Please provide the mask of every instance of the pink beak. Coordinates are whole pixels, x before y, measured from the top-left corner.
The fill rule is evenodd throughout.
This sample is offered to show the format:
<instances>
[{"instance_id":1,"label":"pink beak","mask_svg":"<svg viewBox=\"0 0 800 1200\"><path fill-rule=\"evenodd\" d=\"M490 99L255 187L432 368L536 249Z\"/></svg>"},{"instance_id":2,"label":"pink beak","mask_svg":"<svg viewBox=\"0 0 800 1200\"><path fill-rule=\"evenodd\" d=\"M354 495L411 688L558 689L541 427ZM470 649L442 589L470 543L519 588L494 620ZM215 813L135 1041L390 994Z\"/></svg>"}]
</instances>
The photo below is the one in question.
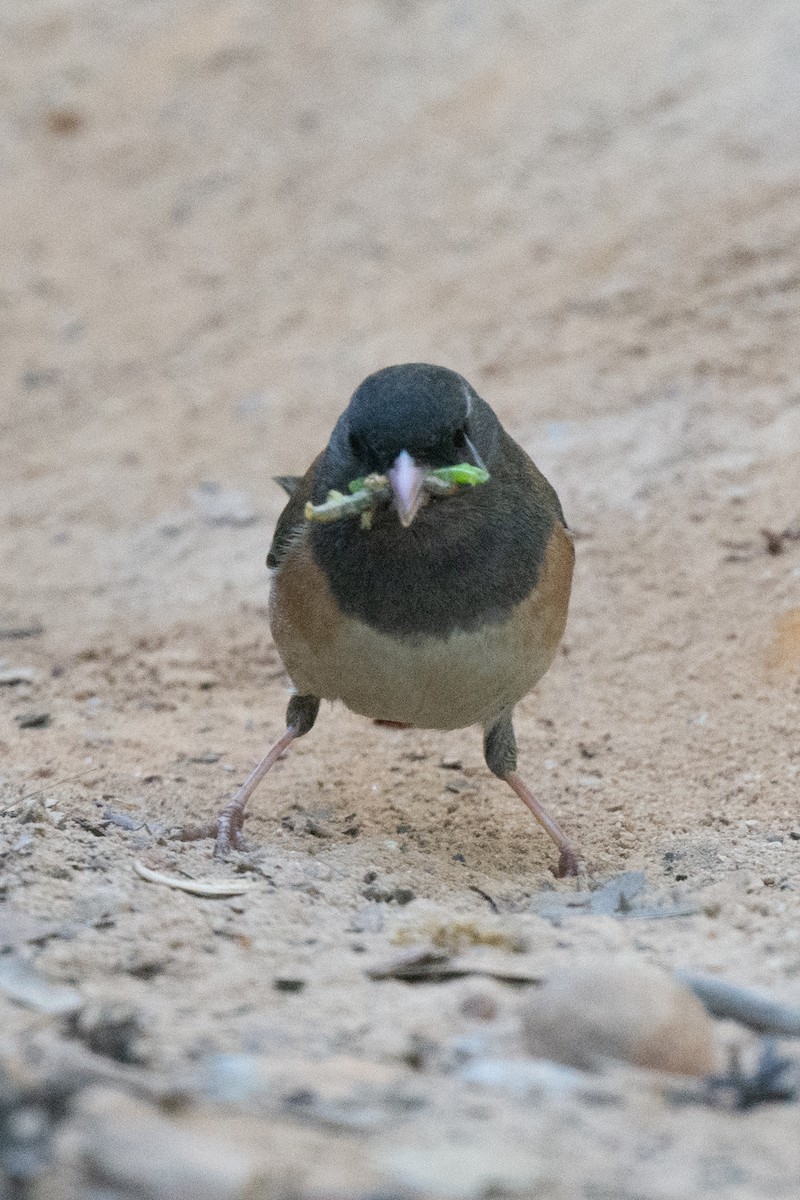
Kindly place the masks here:
<instances>
[{"instance_id":1,"label":"pink beak","mask_svg":"<svg viewBox=\"0 0 800 1200\"><path fill-rule=\"evenodd\" d=\"M388 472L388 477L394 500L394 504L402 526L406 527L410 526L420 508L423 498L423 486L425 473L408 452L403 449Z\"/></svg>"}]
</instances>

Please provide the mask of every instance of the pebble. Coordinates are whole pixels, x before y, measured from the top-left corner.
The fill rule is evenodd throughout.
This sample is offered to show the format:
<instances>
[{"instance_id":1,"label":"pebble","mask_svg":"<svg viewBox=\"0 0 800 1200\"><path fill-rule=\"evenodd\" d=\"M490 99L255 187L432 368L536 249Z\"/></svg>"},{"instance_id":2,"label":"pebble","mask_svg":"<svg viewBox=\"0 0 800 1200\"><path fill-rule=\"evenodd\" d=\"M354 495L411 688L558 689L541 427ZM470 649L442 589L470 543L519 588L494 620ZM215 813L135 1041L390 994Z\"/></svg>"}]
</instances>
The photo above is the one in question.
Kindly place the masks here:
<instances>
[{"instance_id":1,"label":"pebble","mask_svg":"<svg viewBox=\"0 0 800 1200\"><path fill-rule=\"evenodd\" d=\"M2 923L0 923L0 954L4 954L8 951L28 943L44 942L62 932L63 926L58 923L44 920L13 908L10 904L4 904ZM1 896L8 888L0 886Z\"/></svg>"},{"instance_id":2,"label":"pebble","mask_svg":"<svg viewBox=\"0 0 800 1200\"><path fill-rule=\"evenodd\" d=\"M385 924L384 912L378 903L373 902L364 906L355 913L348 927L348 931L358 933L381 933Z\"/></svg>"},{"instance_id":3,"label":"pebble","mask_svg":"<svg viewBox=\"0 0 800 1200\"><path fill-rule=\"evenodd\" d=\"M181 1127L149 1105L107 1088L93 1088L81 1094L68 1125L68 1144L72 1151L81 1183L99 1190L87 1194L110 1196L138 1197L150 1200L244 1200L269 1193L263 1176L250 1153L243 1148Z\"/></svg>"},{"instance_id":4,"label":"pebble","mask_svg":"<svg viewBox=\"0 0 800 1200\"><path fill-rule=\"evenodd\" d=\"M11 1000L24 1007L53 1016L69 1016L77 1013L83 1005L83 999L79 991L72 987L53 982L38 973L29 961L10 953L0 959L0 991Z\"/></svg>"},{"instance_id":5,"label":"pebble","mask_svg":"<svg viewBox=\"0 0 800 1200\"><path fill-rule=\"evenodd\" d=\"M498 1013L498 1005L495 997L486 992L474 991L467 994L460 1005L460 1010L463 1015L471 1019L486 1022L494 1020Z\"/></svg>"},{"instance_id":6,"label":"pebble","mask_svg":"<svg viewBox=\"0 0 800 1200\"><path fill-rule=\"evenodd\" d=\"M17 714L14 719L20 729L40 728L44 728L50 725L51 721L51 717L50 713L46 712L29 711L24 713Z\"/></svg>"},{"instance_id":7,"label":"pebble","mask_svg":"<svg viewBox=\"0 0 800 1200\"><path fill-rule=\"evenodd\" d=\"M32 667L19 666L0 670L0 686L16 686L22 684L33 684L39 682L41 678L41 672Z\"/></svg>"},{"instance_id":8,"label":"pebble","mask_svg":"<svg viewBox=\"0 0 800 1200\"><path fill-rule=\"evenodd\" d=\"M362 896L369 901L381 903L389 903L394 902L401 906L405 905L415 898L415 893L412 888L399 884L389 877L379 878L369 880L366 887L362 889Z\"/></svg>"},{"instance_id":9,"label":"pebble","mask_svg":"<svg viewBox=\"0 0 800 1200\"><path fill-rule=\"evenodd\" d=\"M98 1001L89 1004L75 1016L71 1032L94 1053L125 1064L142 1062L139 1045L144 1031L144 1022L138 1011L122 1001Z\"/></svg>"},{"instance_id":10,"label":"pebble","mask_svg":"<svg viewBox=\"0 0 800 1200\"><path fill-rule=\"evenodd\" d=\"M711 1074L716 1068L715 1033L713 1022L692 992L666 972L632 955L613 959L593 958L553 971L542 988L531 995L523 1008L523 1027L528 1050L534 1056L590 1070L608 1057L668 1073L696 1076Z\"/></svg>"},{"instance_id":11,"label":"pebble","mask_svg":"<svg viewBox=\"0 0 800 1200\"><path fill-rule=\"evenodd\" d=\"M301 978L293 976L282 975L274 977L273 984L273 988L277 991L287 993L297 993L303 990L306 985L306 981Z\"/></svg>"}]
</instances>

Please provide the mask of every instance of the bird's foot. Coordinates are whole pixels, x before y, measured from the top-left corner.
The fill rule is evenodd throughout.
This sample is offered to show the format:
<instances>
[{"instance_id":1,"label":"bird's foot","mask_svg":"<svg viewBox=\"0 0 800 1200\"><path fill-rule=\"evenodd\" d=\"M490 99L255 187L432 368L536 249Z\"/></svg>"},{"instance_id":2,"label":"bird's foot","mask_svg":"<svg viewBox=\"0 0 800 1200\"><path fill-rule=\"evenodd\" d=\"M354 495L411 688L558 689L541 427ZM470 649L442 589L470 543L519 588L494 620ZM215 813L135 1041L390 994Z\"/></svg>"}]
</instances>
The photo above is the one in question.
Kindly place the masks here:
<instances>
[{"instance_id":1,"label":"bird's foot","mask_svg":"<svg viewBox=\"0 0 800 1200\"><path fill-rule=\"evenodd\" d=\"M578 877L580 873L580 863L577 855L571 846L566 846L561 849L557 868L555 872L557 878Z\"/></svg>"},{"instance_id":2,"label":"bird's foot","mask_svg":"<svg viewBox=\"0 0 800 1200\"><path fill-rule=\"evenodd\" d=\"M176 840L186 842L211 838L215 839L214 858L224 859L233 851L243 851L245 847L242 831L244 819L244 806L235 799L225 806L217 819L202 825L184 827L174 832L171 836Z\"/></svg>"},{"instance_id":3,"label":"bird's foot","mask_svg":"<svg viewBox=\"0 0 800 1200\"><path fill-rule=\"evenodd\" d=\"M241 850L245 849L242 829L245 815L244 806L237 799L233 799L225 806L216 822L216 835L214 851L214 857L220 859L226 858L232 850Z\"/></svg>"},{"instance_id":4,"label":"bird's foot","mask_svg":"<svg viewBox=\"0 0 800 1200\"><path fill-rule=\"evenodd\" d=\"M524 802L535 819L543 827L559 849L559 859L555 874L557 878L580 876L581 865L578 857L566 835L555 820L539 801L538 802L527 785L515 771L509 771L504 777L515 792Z\"/></svg>"}]
</instances>

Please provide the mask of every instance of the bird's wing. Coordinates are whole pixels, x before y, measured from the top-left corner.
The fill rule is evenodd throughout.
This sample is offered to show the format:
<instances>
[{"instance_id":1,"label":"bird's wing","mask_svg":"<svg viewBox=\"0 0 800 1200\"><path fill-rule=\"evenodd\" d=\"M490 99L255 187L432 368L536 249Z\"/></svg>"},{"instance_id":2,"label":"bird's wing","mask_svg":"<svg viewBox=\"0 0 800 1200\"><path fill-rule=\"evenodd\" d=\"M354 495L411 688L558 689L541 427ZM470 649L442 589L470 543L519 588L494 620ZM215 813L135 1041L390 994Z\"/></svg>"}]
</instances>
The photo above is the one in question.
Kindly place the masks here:
<instances>
[{"instance_id":1,"label":"bird's wing","mask_svg":"<svg viewBox=\"0 0 800 1200\"><path fill-rule=\"evenodd\" d=\"M271 568L279 568L288 551L306 525L305 514L306 503L311 499L316 469L322 457L321 453L313 462L303 477L281 477L277 480L289 494L290 498L278 519L267 559L267 566Z\"/></svg>"},{"instance_id":2,"label":"bird's wing","mask_svg":"<svg viewBox=\"0 0 800 1200\"><path fill-rule=\"evenodd\" d=\"M273 481L275 482L291 497L294 493L302 481L303 477L294 475L282 475L273 477Z\"/></svg>"}]
</instances>

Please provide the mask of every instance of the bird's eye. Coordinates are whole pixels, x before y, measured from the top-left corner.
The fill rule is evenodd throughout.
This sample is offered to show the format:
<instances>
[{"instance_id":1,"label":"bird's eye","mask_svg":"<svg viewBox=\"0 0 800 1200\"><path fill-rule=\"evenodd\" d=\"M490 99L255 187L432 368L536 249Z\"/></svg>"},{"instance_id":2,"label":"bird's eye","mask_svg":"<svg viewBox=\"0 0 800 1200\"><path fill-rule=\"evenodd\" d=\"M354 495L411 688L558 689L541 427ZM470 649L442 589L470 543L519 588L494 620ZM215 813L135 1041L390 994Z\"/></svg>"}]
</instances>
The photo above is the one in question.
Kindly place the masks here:
<instances>
[{"instance_id":1,"label":"bird's eye","mask_svg":"<svg viewBox=\"0 0 800 1200\"><path fill-rule=\"evenodd\" d=\"M363 449L363 444L358 435L353 432L350 432L348 440L351 449L354 455L358 458L361 456Z\"/></svg>"},{"instance_id":2,"label":"bird's eye","mask_svg":"<svg viewBox=\"0 0 800 1200\"><path fill-rule=\"evenodd\" d=\"M453 443L456 448L461 449L466 445L467 439L465 429L462 428L455 431L453 435Z\"/></svg>"}]
</instances>

